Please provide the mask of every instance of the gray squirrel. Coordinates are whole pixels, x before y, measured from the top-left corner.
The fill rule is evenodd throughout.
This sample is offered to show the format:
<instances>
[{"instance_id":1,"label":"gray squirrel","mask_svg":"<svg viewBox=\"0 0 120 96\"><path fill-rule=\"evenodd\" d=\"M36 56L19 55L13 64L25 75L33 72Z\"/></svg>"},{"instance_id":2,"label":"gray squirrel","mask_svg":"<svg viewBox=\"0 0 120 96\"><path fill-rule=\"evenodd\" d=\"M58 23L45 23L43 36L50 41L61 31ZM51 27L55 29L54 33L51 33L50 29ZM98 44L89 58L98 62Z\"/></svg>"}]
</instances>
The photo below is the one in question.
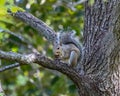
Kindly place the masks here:
<instances>
[{"instance_id":1,"label":"gray squirrel","mask_svg":"<svg viewBox=\"0 0 120 96\"><path fill-rule=\"evenodd\" d=\"M61 59L64 63L68 63L70 67L71 66L74 67L78 65L78 64L81 60L82 54L82 48L79 42L78 43L78 39L77 41L75 37L75 32L71 31L72 32L57 33L56 37L53 44L53 51L55 58Z\"/></svg>"}]
</instances>

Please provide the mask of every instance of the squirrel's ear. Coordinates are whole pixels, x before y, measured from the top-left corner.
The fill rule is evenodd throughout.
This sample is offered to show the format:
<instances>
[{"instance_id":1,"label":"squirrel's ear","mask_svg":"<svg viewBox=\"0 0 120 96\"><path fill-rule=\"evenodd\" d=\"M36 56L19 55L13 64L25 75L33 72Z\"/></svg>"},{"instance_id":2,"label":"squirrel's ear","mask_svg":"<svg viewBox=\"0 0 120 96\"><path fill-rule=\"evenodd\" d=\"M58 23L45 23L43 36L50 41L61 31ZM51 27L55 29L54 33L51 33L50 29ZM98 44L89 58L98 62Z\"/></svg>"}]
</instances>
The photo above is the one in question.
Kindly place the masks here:
<instances>
[{"instance_id":1,"label":"squirrel's ear","mask_svg":"<svg viewBox=\"0 0 120 96\"><path fill-rule=\"evenodd\" d=\"M70 36L73 37L74 37L76 33L75 30L73 30L69 32Z\"/></svg>"}]
</instances>

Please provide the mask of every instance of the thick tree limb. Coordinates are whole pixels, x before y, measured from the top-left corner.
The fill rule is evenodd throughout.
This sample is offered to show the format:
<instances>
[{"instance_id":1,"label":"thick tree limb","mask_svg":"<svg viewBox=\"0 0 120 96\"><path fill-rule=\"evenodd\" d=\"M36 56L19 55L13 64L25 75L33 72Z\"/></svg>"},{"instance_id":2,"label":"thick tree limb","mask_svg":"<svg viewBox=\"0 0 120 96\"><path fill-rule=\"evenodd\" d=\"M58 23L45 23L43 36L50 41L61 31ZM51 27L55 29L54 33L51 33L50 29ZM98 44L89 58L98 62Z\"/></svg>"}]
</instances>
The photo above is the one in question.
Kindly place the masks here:
<instances>
[{"instance_id":1,"label":"thick tree limb","mask_svg":"<svg viewBox=\"0 0 120 96\"><path fill-rule=\"evenodd\" d=\"M5 52L0 50L0 58L3 59L15 61L21 63L19 64L24 64L37 63L42 66L47 68L60 71L60 72L69 74L69 72L68 73L67 70L68 69L70 71L73 71L74 73L75 69L72 69L74 68L68 66L67 64L60 62L58 61L60 60L56 60L54 61L40 54L32 53L33 54L23 55L18 53L10 52Z\"/></svg>"},{"instance_id":2,"label":"thick tree limb","mask_svg":"<svg viewBox=\"0 0 120 96\"><path fill-rule=\"evenodd\" d=\"M28 23L31 27L35 29L49 41L52 41L53 42L56 35L55 31L53 30L42 21L35 17L31 14L27 12L15 12L17 13L8 12L11 14L15 17L16 17L22 20L26 23Z\"/></svg>"},{"instance_id":3,"label":"thick tree limb","mask_svg":"<svg viewBox=\"0 0 120 96\"><path fill-rule=\"evenodd\" d=\"M84 95L85 93L86 95L87 96L89 95L87 94L92 94L88 92L85 91L88 90L92 90L94 92L98 94L102 94L102 90L101 92L98 87L95 85L97 84L95 80L94 80L88 76L85 76L80 74L76 71L77 70L73 68L64 63L63 63L58 60L54 60L54 61L40 54L32 53L33 54L24 55L16 53L10 52L8 52L0 51L0 58L3 59L10 60L14 61L19 62L19 63L24 65L25 64L36 63L46 68L56 70L66 75L75 82L76 86L79 88L83 87L84 88L87 90L80 92L80 93ZM91 89L95 88L95 90L93 90Z\"/></svg>"}]
</instances>

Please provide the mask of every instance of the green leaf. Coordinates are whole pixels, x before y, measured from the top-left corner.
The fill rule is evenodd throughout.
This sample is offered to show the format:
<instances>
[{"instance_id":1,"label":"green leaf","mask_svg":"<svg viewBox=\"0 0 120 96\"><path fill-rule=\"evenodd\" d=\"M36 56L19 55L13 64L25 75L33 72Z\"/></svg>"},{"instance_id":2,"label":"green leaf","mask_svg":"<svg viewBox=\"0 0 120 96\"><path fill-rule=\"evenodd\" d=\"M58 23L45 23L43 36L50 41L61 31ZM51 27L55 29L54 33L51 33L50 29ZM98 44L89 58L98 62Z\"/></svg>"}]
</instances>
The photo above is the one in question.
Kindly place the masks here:
<instances>
[{"instance_id":1,"label":"green leaf","mask_svg":"<svg viewBox=\"0 0 120 96\"><path fill-rule=\"evenodd\" d=\"M89 4L92 5L94 4L94 0L89 0Z\"/></svg>"},{"instance_id":2,"label":"green leaf","mask_svg":"<svg viewBox=\"0 0 120 96\"><path fill-rule=\"evenodd\" d=\"M7 12L7 8L3 6L0 6L0 18L1 18L7 15L8 13Z\"/></svg>"},{"instance_id":3,"label":"green leaf","mask_svg":"<svg viewBox=\"0 0 120 96\"><path fill-rule=\"evenodd\" d=\"M76 86L74 85L70 85L69 88L70 93L74 93L76 90Z\"/></svg>"},{"instance_id":4,"label":"green leaf","mask_svg":"<svg viewBox=\"0 0 120 96\"><path fill-rule=\"evenodd\" d=\"M0 5L4 5L5 4L5 0L0 0Z\"/></svg>"},{"instance_id":5,"label":"green leaf","mask_svg":"<svg viewBox=\"0 0 120 96\"><path fill-rule=\"evenodd\" d=\"M0 93L0 96L4 96L4 93Z\"/></svg>"},{"instance_id":6,"label":"green leaf","mask_svg":"<svg viewBox=\"0 0 120 96\"><path fill-rule=\"evenodd\" d=\"M12 50L12 52L17 52L18 51L18 47L13 47Z\"/></svg>"},{"instance_id":7,"label":"green leaf","mask_svg":"<svg viewBox=\"0 0 120 96\"><path fill-rule=\"evenodd\" d=\"M0 31L0 41L3 37L4 33L1 33Z\"/></svg>"},{"instance_id":8,"label":"green leaf","mask_svg":"<svg viewBox=\"0 0 120 96\"><path fill-rule=\"evenodd\" d=\"M7 3L9 3L9 5L13 5L14 4L14 0L7 0Z\"/></svg>"},{"instance_id":9,"label":"green leaf","mask_svg":"<svg viewBox=\"0 0 120 96\"><path fill-rule=\"evenodd\" d=\"M9 5L7 6L8 10L12 11L12 13L17 13L15 12L20 11L24 12L25 10L17 6Z\"/></svg>"},{"instance_id":10,"label":"green leaf","mask_svg":"<svg viewBox=\"0 0 120 96\"><path fill-rule=\"evenodd\" d=\"M28 78L22 75L18 75L17 78L17 85L22 85L22 86L26 84L28 80Z\"/></svg>"}]
</instances>

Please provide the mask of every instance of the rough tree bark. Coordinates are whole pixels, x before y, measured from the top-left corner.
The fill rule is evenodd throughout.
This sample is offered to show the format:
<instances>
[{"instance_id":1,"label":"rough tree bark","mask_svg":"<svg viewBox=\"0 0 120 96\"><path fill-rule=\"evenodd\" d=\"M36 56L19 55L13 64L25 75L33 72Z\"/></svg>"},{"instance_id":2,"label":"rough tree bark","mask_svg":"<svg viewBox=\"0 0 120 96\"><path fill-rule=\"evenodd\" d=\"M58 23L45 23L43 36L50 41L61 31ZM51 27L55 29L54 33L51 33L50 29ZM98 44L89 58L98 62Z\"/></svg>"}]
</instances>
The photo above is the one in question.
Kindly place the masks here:
<instances>
[{"instance_id":1,"label":"rough tree bark","mask_svg":"<svg viewBox=\"0 0 120 96\"><path fill-rule=\"evenodd\" d=\"M61 62L58 60L53 60L49 59L43 55L34 53L26 55L19 54L17 53L0 51L0 58L5 59L12 60L20 63L21 65L33 63L36 63L46 68L47 68L59 71L64 74L68 76L75 84L78 88L79 96L120 96L120 44L120 0L109 0L105 3L104 0L95 0L95 2L93 5L89 5L88 2L89 1L85 2L85 22L83 38L84 38L83 48L84 54L83 58L80 64L84 65L84 73L86 74L80 74L80 71L74 68L72 68L66 64ZM18 13L13 13L13 16L19 18L25 22L35 29L49 40L54 43L55 34L56 36L55 32L44 23L36 18L30 14L26 12L16 12Z\"/></svg>"},{"instance_id":2,"label":"rough tree bark","mask_svg":"<svg viewBox=\"0 0 120 96\"><path fill-rule=\"evenodd\" d=\"M84 59L83 63L84 65L84 69L85 73L95 79L96 78L98 83L97 83L99 88L103 93L106 96L120 96L120 54L120 12L120 0L108 0L108 2L104 2L103 0L95 0L95 4L92 7L88 5L88 2L85 3L85 21L84 40Z\"/></svg>"}]
</instances>

